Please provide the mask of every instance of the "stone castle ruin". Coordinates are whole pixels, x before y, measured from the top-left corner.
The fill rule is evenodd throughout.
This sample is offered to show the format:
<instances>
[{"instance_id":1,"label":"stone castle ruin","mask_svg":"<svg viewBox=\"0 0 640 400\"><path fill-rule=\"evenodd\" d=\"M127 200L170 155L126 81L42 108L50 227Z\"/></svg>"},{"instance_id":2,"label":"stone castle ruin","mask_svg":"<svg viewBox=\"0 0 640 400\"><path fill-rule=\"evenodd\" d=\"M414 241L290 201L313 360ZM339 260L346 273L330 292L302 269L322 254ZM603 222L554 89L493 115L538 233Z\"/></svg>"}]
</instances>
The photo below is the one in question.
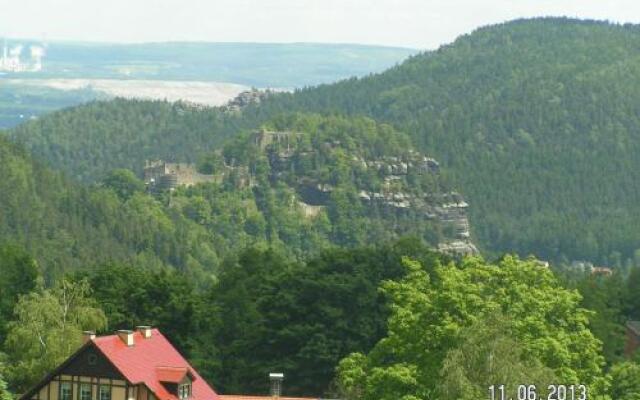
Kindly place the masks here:
<instances>
[{"instance_id":1,"label":"stone castle ruin","mask_svg":"<svg viewBox=\"0 0 640 400\"><path fill-rule=\"evenodd\" d=\"M146 160L144 170L144 182L150 190L172 190L179 186L191 186L199 183L212 182L217 181L217 176L202 174L197 171L195 164L183 163L170 163L160 160L151 161Z\"/></svg>"},{"instance_id":2,"label":"stone castle ruin","mask_svg":"<svg viewBox=\"0 0 640 400\"><path fill-rule=\"evenodd\" d=\"M446 230L447 239L438 245L438 249L443 252L462 256L476 254L478 250L471 240L468 212L469 205L459 193L455 192L416 194L410 192L398 182L404 182L410 173L440 175L440 165L436 160L411 149L406 154L395 156L387 156L371 159L354 156L353 161L366 170L373 170L383 177L383 184L378 192L360 188L358 196L362 203L370 207L383 208L398 214L416 213L426 220L439 221ZM293 170L294 156L300 157L308 154L300 152L297 145L303 134L298 132L284 131L270 131L264 129L254 132L252 139L254 144L267 154L274 177L279 178ZM306 176L297 176L294 183L297 192L300 197L299 203L307 216L317 215L320 210L325 207L334 189L331 184ZM324 144L332 148L341 147L338 141Z\"/></svg>"},{"instance_id":3,"label":"stone castle ruin","mask_svg":"<svg viewBox=\"0 0 640 400\"><path fill-rule=\"evenodd\" d=\"M441 167L436 160L415 151L410 151L402 155L394 156L384 156L371 159L355 156L351 160L365 170L373 170L383 179L382 184L376 191L363 187L357 188L359 200L370 210L386 210L400 216L412 215L426 221L436 221L444 228L445 239L437 245L438 250L453 255L470 255L477 254L478 250L471 240L468 212L468 205L458 192L414 193L406 186L406 180L409 173L438 175ZM313 218L324 211L335 188L330 183L311 176L290 175L296 159L313 154L315 150L301 150L299 144L305 134L298 132L260 129L253 132L250 141L265 153L269 161L273 180L287 179L287 175L297 194L295 200L305 217ZM144 169L144 180L151 192L175 189L180 186L189 186L209 182L221 183L225 176L236 175L236 183L239 187L252 186L252 176L247 166L239 165L225 165L224 170L215 175L199 174L194 164L182 163L173 163L158 160L146 162ZM336 141L324 144L331 148L340 147L340 143Z\"/></svg>"},{"instance_id":4,"label":"stone castle ruin","mask_svg":"<svg viewBox=\"0 0 640 400\"><path fill-rule=\"evenodd\" d=\"M263 129L253 132L253 140L254 144L264 151L268 146L276 143L285 146L288 151L292 151L298 139L304 135L302 132L282 131L272 131Z\"/></svg>"}]
</instances>

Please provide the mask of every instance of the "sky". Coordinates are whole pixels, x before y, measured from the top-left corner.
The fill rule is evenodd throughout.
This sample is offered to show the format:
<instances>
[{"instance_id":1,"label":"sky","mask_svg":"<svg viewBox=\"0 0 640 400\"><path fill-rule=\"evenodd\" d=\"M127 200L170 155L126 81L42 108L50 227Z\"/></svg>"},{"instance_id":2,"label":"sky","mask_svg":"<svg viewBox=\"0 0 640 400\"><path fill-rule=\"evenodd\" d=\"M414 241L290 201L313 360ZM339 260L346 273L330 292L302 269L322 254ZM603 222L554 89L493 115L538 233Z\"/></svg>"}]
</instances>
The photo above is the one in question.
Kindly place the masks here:
<instances>
[{"instance_id":1,"label":"sky","mask_svg":"<svg viewBox=\"0 0 640 400\"><path fill-rule=\"evenodd\" d=\"M636 0L443 0L140 0L0 0L0 36L12 38L29 38L47 41L59 40L117 42L197 41L220 42L296 42L357 43L408 47L420 49L433 49L479 27L525 17L548 16L562 16L636 23L640 23L640 1Z\"/></svg>"}]
</instances>

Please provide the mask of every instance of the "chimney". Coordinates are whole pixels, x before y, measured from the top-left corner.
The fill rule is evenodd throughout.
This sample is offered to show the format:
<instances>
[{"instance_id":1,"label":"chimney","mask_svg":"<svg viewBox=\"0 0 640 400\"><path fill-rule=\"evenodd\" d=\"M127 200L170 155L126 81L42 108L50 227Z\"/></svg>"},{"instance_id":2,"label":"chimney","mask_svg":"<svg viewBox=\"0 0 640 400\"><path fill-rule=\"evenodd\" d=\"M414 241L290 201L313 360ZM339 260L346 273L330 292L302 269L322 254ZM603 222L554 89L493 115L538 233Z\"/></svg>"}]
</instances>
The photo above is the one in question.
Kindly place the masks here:
<instances>
[{"instance_id":1,"label":"chimney","mask_svg":"<svg viewBox=\"0 0 640 400\"><path fill-rule=\"evenodd\" d=\"M282 382L284 378L284 374L282 373L270 373L269 376L271 384L271 397L275 399L276 399L280 398L282 390Z\"/></svg>"},{"instance_id":2,"label":"chimney","mask_svg":"<svg viewBox=\"0 0 640 400\"><path fill-rule=\"evenodd\" d=\"M96 337L96 336L95 332L91 331L84 331L83 334L83 344L84 344L95 339Z\"/></svg>"},{"instance_id":3,"label":"chimney","mask_svg":"<svg viewBox=\"0 0 640 400\"><path fill-rule=\"evenodd\" d=\"M116 332L119 337L126 345L130 347L134 346L134 338L133 331L129 330L119 330Z\"/></svg>"},{"instance_id":4,"label":"chimney","mask_svg":"<svg viewBox=\"0 0 640 400\"><path fill-rule=\"evenodd\" d=\"M151 326L137 326L136 329L142 336L145 339L147 339L151 338L152 334Z\"/></svg>"}]
</instances>

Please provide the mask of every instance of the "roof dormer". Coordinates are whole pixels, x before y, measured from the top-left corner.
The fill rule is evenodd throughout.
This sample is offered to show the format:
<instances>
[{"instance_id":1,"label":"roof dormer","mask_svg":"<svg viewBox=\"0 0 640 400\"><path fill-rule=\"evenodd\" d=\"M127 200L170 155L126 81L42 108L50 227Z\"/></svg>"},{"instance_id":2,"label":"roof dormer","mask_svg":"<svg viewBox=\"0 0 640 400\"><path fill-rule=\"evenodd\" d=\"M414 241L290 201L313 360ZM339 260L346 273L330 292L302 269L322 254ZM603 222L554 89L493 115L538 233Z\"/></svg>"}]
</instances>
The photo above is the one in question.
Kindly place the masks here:
<instances>
[{"instance_id":1,"label":"roof dormer","mask_svg":"<svg viewBox=\"0 0 640 400\"><path fill-rule=\"evenodd\" d=\"M162 383L168 392L174 395L181 400L186 400L192 397L192 382L196 379L188 368L182 367L158 367L156 370L157 379Z\"/></svg>"}]
</instances>

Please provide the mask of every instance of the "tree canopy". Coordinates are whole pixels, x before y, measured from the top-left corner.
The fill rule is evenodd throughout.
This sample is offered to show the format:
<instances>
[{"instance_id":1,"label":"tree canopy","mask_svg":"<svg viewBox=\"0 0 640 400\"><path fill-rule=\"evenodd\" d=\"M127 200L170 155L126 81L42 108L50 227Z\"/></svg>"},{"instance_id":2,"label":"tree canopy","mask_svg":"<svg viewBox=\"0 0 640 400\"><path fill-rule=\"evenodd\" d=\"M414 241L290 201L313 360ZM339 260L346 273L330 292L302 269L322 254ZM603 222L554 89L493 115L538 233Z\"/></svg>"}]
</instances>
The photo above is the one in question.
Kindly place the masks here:
<instances>
[{"instance_id":1,"label":"tree canopy","mask_svg":"<svg viewBox=\"0 0 640 400\"><path fill-rule=\"evenodd\" d=\"M83 331L89 330L96 331L106 328L106 317L95 300L90 297L91 289L87 281L73 282L62 280L54 288L37 290L21 297L15 308L16 319L10 323L7 337L4 346L7 357L4 372L16 392L22 393L69 357L80 345Z\"/></svg>"},{"instance_id":2,"label":"tree canopy","mask_svg":"<svg viewBox=\"0 0 640 400\"><path fill-rule=\"evenodd\" d=\"M523 261L509 255L496 264L489 264L480 259L468 259L460 264L438 265L430 275L418 262L405 259L408 275L401 280L385 282L383 289L391 304L387 335L367 354L355 353L340 362L338 379L344 391L355 399L433 399L442 388L439 384L441 378L461 384L457 394L467 398L476 394L491 376L489 371L479 374L459 368L473 368L473 362L451 366L454 360L460 361L461 357L485 357L490 354L492 341L485 342L484 347L476 348L477 353L460 353L470 346L468 342L487 334L485 327L471 337L461 336L470 332L469 327L488 322L496 312L508 315L508 319L497 325L505 328L498 336L493 335L494 345L504 349L506 344L520 343L521 360L510 358L517 366L509 372L516 374L528 365L534 367L531 379L537 378L547 382L555 376L562 382L591 385L602 375L601 344L588 329L589 312L579 307L580 295L574 291L564 289L548 270L535 261ZM504 354L498 357L509 361L509 356ZM483 361L475 358L475 365Z\"/></svg>"}]
</instances>

